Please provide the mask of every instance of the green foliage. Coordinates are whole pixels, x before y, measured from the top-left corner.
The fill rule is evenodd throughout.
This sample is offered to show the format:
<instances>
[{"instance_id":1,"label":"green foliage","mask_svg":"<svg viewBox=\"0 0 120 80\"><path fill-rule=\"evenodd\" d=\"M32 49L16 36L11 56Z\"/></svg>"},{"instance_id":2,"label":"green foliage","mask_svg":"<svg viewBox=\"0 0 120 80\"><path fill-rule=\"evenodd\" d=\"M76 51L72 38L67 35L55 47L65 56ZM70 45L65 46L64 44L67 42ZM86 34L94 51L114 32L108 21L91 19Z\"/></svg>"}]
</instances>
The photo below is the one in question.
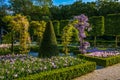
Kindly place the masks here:
<instances>
[{"instance_id":1,"label":"green foliage","mask_svg":"<svg viewBox=\"0 0 120 80\"><path fill-rule=\"evenodd\" d=\"M3 39L2 43L7 43L7 44L11 43L11 39L12 35L11 37L11 32L8 34L4 35L2 39Z\"/></svg>"},{"instance_id":2,"label":"green foliage","mask_svg":"<svg viewBox=\"0 0 120 80\"><path fill-rule=\"evenodd\" d=\"M60 27L59 31L60 29L60 34L64 33L62 32L64 27L68 25L69 21L70 20L61 20L60 23Z\"/></svg>"},{"instance_id":3,"label":"green foliage","mask_svg":"<svg viewBox=\"0 0 120 80\"><path fill-rule=\"evenodd\" d=\"M105 17L106 18L105 21L105 31L106 29L105 34L108 35L116 36L116 42L115 40L116 44L115 44L117 48L117 36L119 36L120 35L120 31L119 27L120 29L119 25L120 27L120 22L119 17L120 19L120 14L110 14Z\"/></svg>"},{"instance_id":4,"label":"green foliage","mask_svg":"<svg viewBox=\"0 0 120 80\"><path fill-rule=\"evenodd\" d=\"M10 48L0 48L0 55L6 55L11 53L11 52Z\"/></svg>"},{"instance_id":5,"label":"green foliage","mask_svg":"<svg viewBox=\"0 0 120 80\"><path fill-rule=\"evenodd\" d=\"M43 34L45 30L46 24L46 22L42 21L33 21L29 24L32 25L30 27L30 31L29 29L31 36L37 36L37 42L40 46L41 41L43 37Z\"/></svg>"},{"instance_id":6,"label":"green foliage","mask_svg":"<svg viewBox=\"0 0 120 80\"><path fill-rule=\"evenodd\" d=\"M71 42L73 37L71 36L75 36L76 41L78 38L78 33L74 26L73 27L74 22L73 22L71 23L70 23L66 26L65 26L63 30L62 39L63 51L66 55L67 53L68 55L69 49L68 47Z\"/></svg>"},{"instance_id":7,"label":"green foliage","mask_svg":"<svg viewBox=\"0 0 120 80\"><path fill-rule=\"evenodd\" d=\"M18 15L14 16L14 17L12 21L12 24L14 27L18 27L20 34L20 39L19 37L20 43L20 51L21 49L20 53L24 54L29 52L28 49L27 43L31 43L30 42L29 34L28 33L29 23L26 17L25 16ZM16 28L14 29L18 30Z\"/></svg>"},{"instance_id":8,"label":"green foliage","mask_svg":"<svg viewBox=\"0 0 120 80\"><path fill-rule=\"evenodd\" d=\"M62 36L62 40L63 50L65 54L68 54L69 49L68 46L70 43L72 39L73 33L72 35L72 30L73 26L70 24L69 24L65 27L64 27Z\"/></svg>"},{"instance_id":9,"label":"green foliage","mask_svg":"<svg viewBox=\"0 0 120 80\"><path fill-rule=\"evenodd\" d=\"M106 16L105 19L105 34L108 35L112 35L117 36L115 35L120 35L120 28L119 30L120 26L119 28L120 24L120 19L119 21L120 17L120 14L110 14Z\"/></svg>"},{"instance_id":10,"label":"green foliage","mask_svg":"<svg viewBox=\"0 0 120 80\"><path fill-rule=\"evenodd\" d=\"M92 27L92 31L91 29L90 34L92 36L102 36L103 35L105 30L104 29L104 17L102 16L94 16L89 19L91 20L89 20Z\"/></svg>"},{"instance_id":11,"label":"green foliage","mask_svg":"<svg viewBox=\"0 0 120 80\"><path fill-rule=\"evenodd\" d=\"M96 47L96 39L97 41L96 36L102 36L103 35L105 31L104 26L104 17L102 16L94 16L90 18L90 23L92 27L92 29L89 34L91 35L89 36L94 36L94 47Z\"/></svg>"},{"instance_id":12,"label":"green foliage","mask_svg":"<svg viewBox=\"0 0 120 80\"><path fill-rule=\"evenodd\" d=\"M113 65L117 63L120 63L120 55L116 56L114 56L106 58L100 58L87 56L80 54L79 53L78 58L84 59L90 61L96 62L97 65L104 66L105 67Z\"/></svg>"},{"instance_id":13,"label":"green foliage","mask_svg":"<svg viewBox=\"0 0 120 80\"><path fill-rule=\"evenodd\" d=\"M51 21L49 21L46 25L46 27L45 32L44 32L42 41L40 47L39 53L39 57L49 57L58 55L58 51L56 37L54 31L53 25Z\"/></svg>"},{"instance_id":14,"label":"green foliage","mask_svg":"<svg viewBox=\"0 0 120 80\"><path fill-rule=\"evenodd\" d=\"M30 46L30 51L39 52L39 46Z\"/></svg>"},{"instance_id":15,"label":"green foliage","mask_svg":"<svg viewBox=\"0 0 120 80\"><path fill-rule=\"evenodd\" d=\"M94 62L90 62L86 61L86 63L77 65L75 66L68 67L66 68L58 69L50 71L40 73L32 75L28 75L27 77L18 78L17 80L32 80L30 79L35 80L70 80L74 78L85 74L91 72L96 69L96 64Z\"/></svg>"},{"instance_id":16,"label":"green foliage","mask_svg":"<svg viewBox=\"0 0 120 80\"><path fill-rule=\"evenodd\" d=\"M53 25L56 37L57 36L60 34L59 27L60 29L60 22L56 20L57 21L53 21Z\"/></svg>"},{"instance_id":17,"label":"green foliage","mask_svg":"<svg viewBox=\"0 0 120 80\"><path fill-rule=\"evenodd\" d=\"M28 52L28 48L27 43L31 42L30 41L29 34L28 33L29 23L26 17L19 14L18 14L14 16L5 16L3 19L3 21L7 21L8 25L10 28L11 32L7 34L9 34L10 35L11 33L11 37L12 49L13 52L13 46L16 35L17 35L18 39L19 37L20 45L20 53L24 53L23 54Z\"/></svg>"}]
</instances>

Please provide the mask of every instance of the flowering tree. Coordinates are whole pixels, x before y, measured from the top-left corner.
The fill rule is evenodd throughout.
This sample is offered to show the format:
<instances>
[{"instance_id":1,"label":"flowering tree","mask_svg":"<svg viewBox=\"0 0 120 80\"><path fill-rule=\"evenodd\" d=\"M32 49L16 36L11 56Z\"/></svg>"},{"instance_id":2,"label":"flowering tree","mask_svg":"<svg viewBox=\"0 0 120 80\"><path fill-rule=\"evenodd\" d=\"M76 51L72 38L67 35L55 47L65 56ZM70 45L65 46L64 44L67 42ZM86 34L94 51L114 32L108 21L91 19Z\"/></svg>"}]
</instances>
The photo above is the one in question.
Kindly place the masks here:
<instances>
[{"instance_id":1,"label":"flowering tree","mask_svg":"<svg viewBox=\"0 0 120 80\"><path fill-rule=\"evenodd\" d=\"M79 37L80 43L81 44L79 48L80 52L81 50L81 53L85 54L83 53L86 53L87 46L88 48L90 46L89 42L85 41L84 42L84 38L86 38L85 30L90 31L91 30L91 26L90 28L88 21L88 17L83 14L82 14L78 16L75 16L74 19L76 19L78 21L76 25L75 23L75 27L78 29L79 33Z\"/></svg>"}]
</instances>

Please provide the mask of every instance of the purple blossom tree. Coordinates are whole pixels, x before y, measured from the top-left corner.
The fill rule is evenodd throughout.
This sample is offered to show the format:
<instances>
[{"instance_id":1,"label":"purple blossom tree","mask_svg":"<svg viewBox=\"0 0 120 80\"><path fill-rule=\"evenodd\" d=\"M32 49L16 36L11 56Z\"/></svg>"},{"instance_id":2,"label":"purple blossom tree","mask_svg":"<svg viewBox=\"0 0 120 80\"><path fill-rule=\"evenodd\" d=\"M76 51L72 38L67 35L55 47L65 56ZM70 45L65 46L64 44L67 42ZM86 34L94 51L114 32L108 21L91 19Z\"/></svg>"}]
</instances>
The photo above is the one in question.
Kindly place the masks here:
<instances>
[{"instance_id":1,"label":"purple blossom tree","mask_svg":"<svg viewBox=\"0 0 120 80\"><path fill-rule=\"evenodd\" d=\"M82 14L78 16L75 16L74 19L75 19L79 22L76 24L75 23L75 27L78 29L79 33L80 46L79 49L80 50L82 54L86 53L86 49L90 46L90 43L86 41L84 41L84 38L86 38L85 30L90 31L91 29L91 28L88 22L88 17L83 14Z\"/></svg>"}]
</instances>

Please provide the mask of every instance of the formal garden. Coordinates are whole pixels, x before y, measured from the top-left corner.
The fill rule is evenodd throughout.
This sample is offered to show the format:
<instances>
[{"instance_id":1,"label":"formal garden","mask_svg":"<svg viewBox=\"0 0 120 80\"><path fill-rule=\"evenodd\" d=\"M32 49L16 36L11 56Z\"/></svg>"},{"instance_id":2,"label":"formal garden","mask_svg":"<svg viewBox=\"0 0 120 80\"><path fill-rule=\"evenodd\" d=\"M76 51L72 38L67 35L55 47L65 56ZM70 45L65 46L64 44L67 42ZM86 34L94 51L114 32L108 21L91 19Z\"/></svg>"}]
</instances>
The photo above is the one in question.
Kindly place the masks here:
<instances>
[{"instance_id":1,"label":"formal garden","mask_svg":"<svg viewBox=\"0 0 120 80\"><path fill-rule=\"evenodd\" d=\"M107 68L105 67L111 66L115 64L120 63L120 43L119 39L120 31L119 27L120 25L120 14L106 14L105 16L99 15L101 16L93 16L89 17L85 14L83 14L79 13L79 15L75 15L70 18L71 19L57 20L53 19L55 20L50 19L46 16L38 17L41 18L37 20L35 19L30 19L30 16L26 15L21 14L23 13L16 12L16 14L12 15L5 15L0 18L2 24L0 24L0 29L1 31L0 36L0 43L1 41L0 48L0 80L70 80L85 74L92 72L97 69L100 69L97 67ZM47 8L45 7L45 9L49 9ZM34 14L34 18L36 18L35 16Z\"/></svg>"}]
</instances>

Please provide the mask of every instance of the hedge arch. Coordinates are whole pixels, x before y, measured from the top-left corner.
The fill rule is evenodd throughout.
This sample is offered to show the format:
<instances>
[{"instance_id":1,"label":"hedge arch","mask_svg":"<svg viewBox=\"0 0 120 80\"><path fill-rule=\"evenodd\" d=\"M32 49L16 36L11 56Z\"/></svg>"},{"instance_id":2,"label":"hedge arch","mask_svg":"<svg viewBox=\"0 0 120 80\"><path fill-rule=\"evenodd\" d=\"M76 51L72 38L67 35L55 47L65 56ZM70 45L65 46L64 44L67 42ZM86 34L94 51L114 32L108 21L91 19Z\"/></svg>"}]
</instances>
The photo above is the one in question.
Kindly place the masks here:
<instances>
[{"instance_id":1,"label":"hedge arch","mask_svg":"<svg viewBox=\"0 0 120 80\"><path fill-rule=\"evenodd\" d=\"M75 23L68 23L68 25L67 25L63 28L62 41L63 48L63 52L67 55L69 50L68 47L68 46L71 42L74 35L76 41L78 41L79 37L78 39L78 31L74 26L73 24Z\"/></svg>"}]
</instances>

